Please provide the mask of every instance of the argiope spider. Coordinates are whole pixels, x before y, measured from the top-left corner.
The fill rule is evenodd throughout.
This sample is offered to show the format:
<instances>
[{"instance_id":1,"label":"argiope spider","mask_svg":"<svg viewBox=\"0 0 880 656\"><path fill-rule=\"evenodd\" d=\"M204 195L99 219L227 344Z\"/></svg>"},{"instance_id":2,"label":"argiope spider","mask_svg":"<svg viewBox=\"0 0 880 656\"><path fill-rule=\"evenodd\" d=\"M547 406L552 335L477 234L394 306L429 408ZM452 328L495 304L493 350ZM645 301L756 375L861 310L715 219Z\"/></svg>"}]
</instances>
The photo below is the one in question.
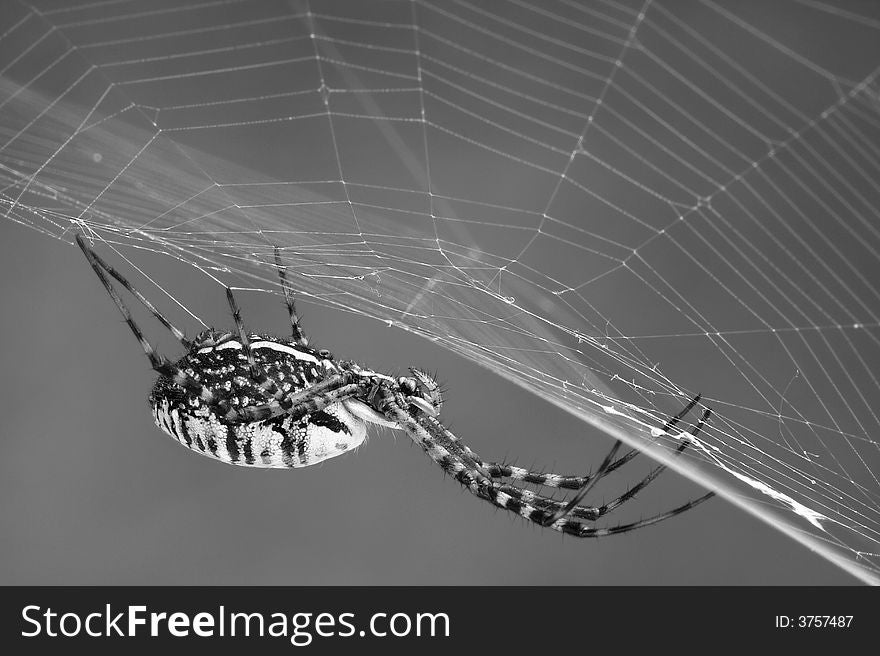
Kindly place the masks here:
<instances>
[{"instance_id":1,"label":"argiope spider","mask_svg":"<svg viewBox=\"0 0 880 656\"><path fill-rule=\"evenodd\" d=\"M231 288L226 293L236 332L219 332L210 327L191 341L120 274L88 246L80 233L76 235L77 243L141 345L153 369L160 375L148 397L157 426L192 451L232 464L257 467L305 467L342 454L359 446L365 440L367 423L403 430L431 459L478 498L518 514L532 522L576 537L600 537L641 528L680 514L715 495L711 492L666 512L642 520L611 527L596 527L589 525L627 502L665 470L662 464L615 499L598 506L581 505L584 498L600 479L630 461L639 453L635 448L617 458L622 443L617 440L595 473L582 476L537 472L505 464L485 462L437 419L443 398L433 377L411 367L411 376L395 378L363 368L351 360L336 360L328 350L311 348L297 316L292 292L276 247L275 258L293 333L288 339L246 332ZM108 274L140 301L182 344L188 352L175 363L156 353L108 279ZM544 496L508 480L577 491L569 501ZM670 431L700 400L699 394L665 424L662 431ZM695 438L712 414L707 407L689 434ZM690 443L685 439L674 453L679 456Z\"/></svg>"}]
</instances>

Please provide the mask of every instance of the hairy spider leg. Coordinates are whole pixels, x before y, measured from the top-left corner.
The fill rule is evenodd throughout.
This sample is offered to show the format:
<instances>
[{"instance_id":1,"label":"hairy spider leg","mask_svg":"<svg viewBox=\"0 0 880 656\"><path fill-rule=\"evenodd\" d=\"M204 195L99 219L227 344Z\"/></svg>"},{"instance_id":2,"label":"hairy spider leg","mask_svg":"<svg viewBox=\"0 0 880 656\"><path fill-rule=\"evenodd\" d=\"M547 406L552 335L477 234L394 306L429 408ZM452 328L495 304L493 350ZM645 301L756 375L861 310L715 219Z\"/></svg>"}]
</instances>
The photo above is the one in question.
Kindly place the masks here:
<instances>
[{"instance_id":1,"label":"hairy spider leg","mask_svg":"<svg viewBox=\"0 0 880 656\"><path fill-rule=\"evenodd\" d=\"M529 498L544 506L544 511L549 506L555 509L566 503L540 496L530 491L510 485L495 483L486 477L486 466L475 452L474 452L433 416L421 413L415 421L430 435L421 445L432 459L446 471L470 489L478 497L494 502L472 487L473 479L467 476L476 474L483 477L484 484L495 486L499 492L512 491L511 496L521 495L524 499ZM589 519L598 514L599 508L576 506L573 510L577 511L577 516ZM462 472L466 472L465 481L462 477ZM409 417L413 418L412 414L406 413Z\"/></svg>"},{"instance_id":2,"label":"hairy spider leg","mask_svg":"<svg viewBox=\"0 0 880 656\"><path fill-rule=\"evenodd\" d=\"M442 405L443 401L440 385L436 382L435 378L430 376L418 369L410 367L409 370L414 378L422 385L427 392L429 398L429 402L433 405L437 412Z\"/></svg>"},{"instance_id":3,"label":"hairy spider leg","mask_svg":"<svg viewBox=\"0 0 880 656\"><path fill-rule=\"evenodd\" d=\"M560 501L541 496L531 491L508 484L498 484L498 489L518 499L535 503L544 510L560 514L554 519L551 514L545 520L549 524L568 514L590 520L594 520L609 512L634 496L666 469L666 465L655 468L642 480L616 499L600 507L578 505L580 501L598 480L626 461L625 456L615 461L613 457L620 445L618 443L612 450L604 463L595 474L588 476L565 478L581 480L582 484L576 487L580 492L572 502ZM418 417L420 421L445 445L460 450L460 456L464 453L469 458L461 458L466 465L492 476L488 466L471 450L437 420L432 417ZM695 438L711 413L708 409L695 427L692 434ZM690 443L685 441L677 450L676 455L680 454Z\"/></svg>"},{"instance_id":4,"label":"hairy spider leg","mask_svg":"<svg viewBox=\"0 0 880 656\"><path fill-rule=\"evenodd\" d=\"M492 478L510 478L542 486L563 489L580 489L590 481L597 474L587 475L566 475L549 472L534 471L504 463L484 463L487 471ZM669 432L701 399L701 394L697 394L678 414L668 419L661 430L665 433ZM628 462L641 453L638 449L632 449L611 464L602 474L606 476ZM704 421L709 417L704 417Z\"/></svg>"},{"instance_id":5,"label":"hairy spider leg","mask_svg":"<svg viewBox=\"0 0 880 656\"><path fill-rule=\"evenodd\" d=\"M438 420L432 417L419 417L418 419L434 436L451 450L455 449L459 450L459 456L465 465L478 470L483 474L496 479L489 466L474 452ZM597 517L598 508L564 502L551 499L509 484L495 482L499 491L505 492L518 499L536 503L544 510L551 512L557 511L564 513L567 506L570 505L569 514L576 510L575 516L590 519ZM577 477L564 477L571 480L577 480L581 483L573 488L583 491L588 491L599 479L608 474L612 467L621 466L623 458L601 467L595 474ZM617 449L613 449L610 455L614 455Z\"/></svg>"},{"instance_id":6,"label":"hairy spider leg","mask_svg":"<svg viewBox=\"0 0 880 656\"><path fill-rule=\"evenodd\" d=\"M389 420L393 421L409 434L434 462L468 489L472 494L497 506L517 513L533 522L560 532L578 537L601 537L637 529L675 516L714 496L712 492L666 512L629 524L613 527L595 528L563 516L551 523L547 521L560 506L581 517L592 519L598 509L576 505L542 497L530 491L507 484L501 484L485 476L478 468L468 464L463 457L463 446L457 438L451 440L442 433L448 433L437 420L423 413L417 417L403 409L401 403L390 390L382 390L379 407ZM599 471L606 470L612 464L616 449L612 449Z\"/></svg>"},{"instance_id":7,"label":"hairy spider leg","mask_svg":"<svg viewBox=\"0 0 880 656\"><path fill-rule=\"evenodd\" d=\"M481 458L448 429L435 417L421 413L417 418L418 423L429 432L433 439L453 454L457 454L457 458L468 468L477 471L484 477L491 478L486 470L485 465Z\"/></svg>"},{"instance_id":8,"label":"hairy spider leg","mask_svg":"<svg viewBox=\"0 0 880 656\"><path fill-rule=\"evenodd\" d=\"M400 403L389 390L382 390L383 397L380 401L380 407L387 418L396 423L417 443L434 462L476 496L501 508L516 512L525 518L542 525L542 520L549 513L530 504L515 499L501 491L498 484L475 468L471 468L456 454L446 447L457 442L444 444L430 431L436 424L430 422L425 425L411 414L402 408ZM606 534L607 529L590 528L578 521L562 519L549 527L554 529L583 537L598 537ZM433 419L424 414L420 419Z\"/></svg>"},{"instance_id":9,"label":"hairy spider leg","mask_svg":"<svg viewBox=\"0 0 880 656\"><path fill-rule=\"evenodd\" d=\"M440 444L445 445L447 449L458 453L461 460L466 464L471 467L479 470L482 475L491 478L491 474L488 470L486 465L480 457L447 428L435 417L422 412L417 418L417 421L427 424L425 427L430 431L433 436Z\"/></svg>"},{"instance_id":10,"label":"hairy spider leg","mask_svg":"<svg viewBox=\"0 0 880 656\"><path fill-rule=\"evenodd\" d=\"M703 394L699 393L691 399L681 411L667 420L661 430L662 433L668 433L673 427L677 425L682 418L689 413L692 408L701 400ZM641 453L640 450L633 448L616 461L609 466L604 475L609 474ZM700 427L708 417L706 414L701 420Z\"/></svg>"},{"instance_id":11,"label":"hairy spider leg","mask_svg":"<svg viewBox=\"0 0 880 656\"><path fill-rule=\"evenodd\" d=\"M617 452L623 444L620 440L615 440L615 442L592 479L575 494L570 501L566 502L563 506L551 511L545 516L541 522L543 526L553 525L559 520L564 518L572 512L589 492L599 481L606 473L607 469L614 461Z\"/></svg>"},{"instance_id":12,"label":"hairy spider leg","mask_svg":"<svg viewBox=\"0 0 880 656\"><path fill-rule=\"evenodd\" d=\"M551 524L564 517L580 504L590 490L607 471L613 461L614 456L621 445L620 439L616 441L611 450L594 476L593 480L580 489L565 506L557 509L545 519L546 524ZM667 465L660 465L649 473L642 481L631 488L621 497L613 507L618 506L633 496L666 469ZM666 422L662 431L666 432L675 425L699 402L702 395L698 394L683 410ZM706 409L691 434L692 438L696 436L711 415L711 410ZM689 444L686 440L677 450L675 456L680 455Z\"/></svg>"},{"instance_id":13,"label":"hairy spider leg","mask_svg":"<svg viewBox=\"0 0 880 656\"><path fill-rule=\"evenodd\" d=\"M621 444L614 446L605 461L596 473L586 476L566 478L580 480L581 484L575 487L580 493L571 501L561 501L542 496L529 490L505 483L495 483L499 491L508 494L516 499L533 504L549 514L544 520L548 525L567 515L594 521L631 498L658 476L666 466L655 468L642 480L616 499L600 507L578 505L594 485L614 468L624 463L624 458L612 460ZM429 429L436 437L441 436L445 437L444 443L459 449L469 458L461 458L465 465L477 469L493 478L488 466L471 450L437 420L419 417L420 422L435 424ZM677 454L687 447L687 441L678 449Z\"/></svg>"},{"instance_id":14,"label":"hairy spider leg","mask_svg":"<svg viewBox=\"0 0 880 656\"><path fill-rule=\"evenodd\" d=\"M494 485L490 478L480 471L480 467L470 466L462 459L463 450L460 448L458 440L451 441L443 435L435 435L432 430L440 423L422 412L418 417L406 411L395 393L385 388L379 388L376 406L379 411L408 434L426 453L439 466L477 496L488 499L484 490Z\"/></svg>"},{"instance_id":15,"label":"hairy spider leg","mask_svg":"<svg viewBox=\"0 0 880 656\"><path fill-rule=\"evenodd\" d=\"M248 361L249 369L251 376L257 379L266 378L261 368L256 365L250 342L244 327L240 309L235 299L231 288L226 287L226 293L227 299L240 340L245 355Z\"/></svg>"},{"instance_id":16,"label":"hairy spider leg","mask_svg":"<svg viewBox=\"0 0 880 656\"><path fill-rule=\"evenodd\" d=\"M667 467L659 466L650 472L646 477L615 499L602 506L580 506L577 501L573 503L548 498L526 489L505 483L497 483L498 490L519 500L536 505L543 510L550 512L558 512L562 514L594 521L633 497L659 475ZM588 491L596 481L608 474L613 467L619 466L623 458L615 461L591 475L576 477L565 477L568 479L581 481L581 484L573 488ZM479 463L483 465L483 472L489 471L489 475L495 478L490 469L490 465L483 463L476 454L458 440L441 424L435 420L436 426L435 431L442 431L453 438L456 443ZM695 437L709 416L708 410L692 433ZM676 456L686 448L690 442L685 442L676 450Z\"/></svg>"},{"instance_id":17,"label":"hairy spider leg","mask_svg":"<svg viewBox=\"0 0 880 656\"><path fill-rule=\"evenodd\" d=\"M673 427L677 425L682 418L689 413L692 408L701 400L703 394L699 393L691 399L681 411L667 420L661 430L662 433L668 433ZM637 449L633 448L614 463L611 464L605 473L607 475L616 469L629 461L642 452ZM704 417L706 420L708 417Z\"/></svg>"},{"instance_id":18,"label":"hairy spider leg","mask_svg":"<svg viewBox=\"0 0 880 656\"><path fill-rule=\"evenodd\" d=\"M578 490L595 478L596 474L580 475L566 475L549 472L535 471L503 463L486 463L485 466L487 471L492 478L508 478L546 487L563 489ZM610 464L608 468L604 471L603 476L608 475L633 457L628 453Z\"/></svg>"},{"instance_id":19,"label":"hairy spider leg","mask_svg":"<svg viewBox=\"0 0 880 656\"><path fill-rule=\"evenodd\" d=\"M546 518L547 524L551 524L569 514L573 509L579 505L591 488L600 478L606 474L609 467L613 463L613 458L621 444L620 440L617 440L602 465L596 473L594 479L575 494L565 507L559 508ZM649 473L643 480L631 488L613 503L612 509L631 498L653 480L666 469L668 465L660 465ZM683 410L666 422L662 431L666 432L680 421L700 400L702 394L698 394ZM711 415L711 410L707 408L690 434L695 438ZM679 455L686 449L690 442L685 440L676 451L675 456Z\"/></svg>"},{"instance_id":20,"label":"hairy spider leg","mask_svg":"<svg viewBox=\"0 0 880 656\"><path fill-rule=\"evenodd\" d=\"M269 395L274 397L276 401L280 401L284 395L275 382L268 377L262 367L257 365L253 353L250 340L245 330L240 309L236 301L231 288L226 287L226 294L233 318L242 346L244 352L248 362L249 373L256 383Z\"/></svg>"},{"instance_id":21,"label":"hairy spider leg","mask_svg":"<svg viewBox=\"0 0 880 656\"><path fill-rule=\"evenodd\" d=\"M286 276L287 267L282 265L280 253L280 249L276 245L274 248L274 256L285 299L285 303L287 307L291 325L293 341L302 346L308 346L309 340L300 324L300 320L296 311L293 293Z\"/></svg>"},{"instance_id":22,"label":"hairy spider leg","mask_svg":"<svg viewBox=\"0 0 880 656\"><path fill-rule=\"evenodd\" d=\"M159 373L171 378L174 382L182 387L190 389L206 402L211 402L214 396L208 388L175 365L163 356L158 355L151 343L145 338L142 332L134 321L127 307L119 296L106 276L96 254L89 248L81 234L76 234L76 240L83 253L117 307L134 335L141 345L153 369ZM134 287L117 271L114 277L128 289L134 291ZM135 293L136 297L142 297L140 293ZM166 320L162 324L171 325ZM153 311L157 316L159 312Z\"/></svg>"},{"instance_id":23,"label":"hairy spider leg","mask_svg":"<svg viewBox=\"0 0 880 656\"><path fill-rule=\"evenodd\" d=\"M180 343L188 350L192 343L186 338L185 333L174 325L141 293L130 284L124 276L113 267L104 261L95 251L88 249L87 258L91 255L90 262L94 259L103 269L121 284L130 293L137 298L164 327L169 330ZM80 235L77 235L77 241L81 248L84 248Z\"/></svg>"},{"instance_id":24,"label":"hairy spider leg","mask_svg":"<svg viewBox=\"0 0 880 656\"><path fill-rule=\"evenodd\" d=\"M611 512L631 499L667 469L667 465L660 465L650 471L648 475L616 498L600 506L581 506L576 503L569 512L565 513L565 509L569 502L548 499L528 490L508 484L502 484L500 489L505 492L522 500L532 503L546 510L560 511L568 515L594 521ZM711 415L711 409L706 409L701 418L690 433L691 437L696 437ZM684 441L674 452L673 457L677 457L690 445L690 441ZM713 491L709 496L714 495Z\"/></svg>"},{"instance_id":25,"label":"hairy spider leg","mask_svg":"<svg viewBox=\"0 0 880 656\"><path fill-rule=\"evenodd\" d=\"M593 474L583 475L564 475L551 472L543 472L531 470L503 463L485 463L486 468L492 478L509 478L547 487L577 490L589 483L592 479L598 476L598 472ZM609 465L601 475L606 476L628 462L641 452L637 449L632 449Z\"/></svg>"},{"instance_id":26,"label":"hairy spider leg","mask_svg":"<svg viewBox=\"0 0 880 656\"><path fill-rule=\"evenodd\" d=\"M633 497L669 467L665 464L661 464L655 468L641 481L633 486L618 498L599 507L600 512L600 516L615 509ZM691 438L696 438L711 416L711 409L706 408L699 420L690 433ZM691 439L683 440L672 456L674 458L681 455L691 443Z\"/></svg>"},{"instance_id":27,"label":"hairy spider leg","mask_svg":"<svg viewBox=\"0 0 880 656\"><path fill-rule=\"evenodd\" d=\"M668 419L661 430L664 432L668 432L701 400L703 394L699 393L678 413L669 419Z\"/></svg>"},{"instance_id":28,"label":"hairy spider leg","mask_svg":"<svg viewBox=\"0 0 880 656\"><path fill-rule=\"evenodd\" d=\"M320 410L332 404L346 399L366 391L361 377L349 370L333 375L303 390L284 394L281 400L272 400L267 403L239 408L224 406L226 420L231 423L244 423L267 420L284 415L289 416L296 420L306 415Z\"/></svg>"},{"instance_id":29,"label":"hairy spider leg","mask_svg":"<svg viewBox=\"0 0 880 656\"><path fill-rule=\"evenodd\" d=\"M230 423L243 423L268 419L289 414L295 419L320 410L336 402L353 396L362 390L362 386L353 382L361 379L356 374L346 371L328 378L307 389L295 393L285 394L272 384L280 398L261 405L237 408L224 401L217 403ZM183 333L177 329L120 273L105 263L86 243L81 234L76 234L77 243L143 349L153 369L171 379L176 384L190 390L207 403L214 403L214 396L208 388L157 352L134 321L129 310L110 283L102 269L106 270L137 298L176 336L180 335L184 344L189 346L190 342L183 337ZM249 366L253 360L250 344L242 324L239 310L231 291L226 291L243 346L250 356ZM257 371L255 379L266 378L259 367L253 362Z\"/></svg>"}]
</instances>

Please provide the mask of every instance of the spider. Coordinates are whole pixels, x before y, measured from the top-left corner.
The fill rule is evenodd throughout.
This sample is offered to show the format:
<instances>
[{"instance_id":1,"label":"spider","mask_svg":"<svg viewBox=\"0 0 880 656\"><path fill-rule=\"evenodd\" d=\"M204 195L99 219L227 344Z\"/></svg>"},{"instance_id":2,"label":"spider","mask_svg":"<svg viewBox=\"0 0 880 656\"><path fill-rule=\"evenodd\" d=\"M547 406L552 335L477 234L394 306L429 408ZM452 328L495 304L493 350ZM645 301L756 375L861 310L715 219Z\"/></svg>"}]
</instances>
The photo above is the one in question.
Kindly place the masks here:
<instances>
[{"instance_id":1,"label":"spider","mask_svg":"<svg viewBox=\"0 0 880 656\"><path fill-rule=\"evenodd\" d=\"M225 288L235 327L234 331L204 330L191 341L118 272L89 247L81 234L76 235L77 243L145 352L152 368L159 374L148 398L156 425L183 445L197 453L236 465L270 468L295 468L313 465L355 449L365 440L367 423L405 431L435 463L477 497L544 527L582 538L606 536L639 529L683 513L715 495L713 491L664 513L630 523L606 527L590 525L631 499L666 469L662 464L615 499L596 506L582 504L585 497L598 481L634 458L640 451L633 449L618 457L622 442L616 441L595 473L588 475L563 475L484 461L440 422L438 415L443 401L438 384L426 372L410 367L411 376L392 377L363 367L351 360L336 360L329 350L311 348L298 318L291 289L276 246L274 256L290 320L292 337L284 338L246 331L232 289ZM182 344L187 353L175 363L158 354L145 337L111 283L108 274L143 304ZM549 497L526 488L523 484L576 491L568 501ZM668 432L701 400L699 394L662 426ZM712 415L707 407L689 434L695 438ZM674 454L681 455L691 440L685 438Z\"/></svg>"}]
</instances>

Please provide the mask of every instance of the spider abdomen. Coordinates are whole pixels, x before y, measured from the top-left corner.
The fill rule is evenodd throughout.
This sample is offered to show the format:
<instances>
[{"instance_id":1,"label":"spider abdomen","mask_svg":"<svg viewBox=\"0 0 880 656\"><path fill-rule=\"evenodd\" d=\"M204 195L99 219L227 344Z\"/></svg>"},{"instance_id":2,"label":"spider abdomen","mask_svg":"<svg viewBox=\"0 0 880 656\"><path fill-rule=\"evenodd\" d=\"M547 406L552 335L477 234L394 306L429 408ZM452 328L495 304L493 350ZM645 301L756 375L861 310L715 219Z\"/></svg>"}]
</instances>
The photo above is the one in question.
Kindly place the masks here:
<instances>
[{"instance_id":1,"label":"spider abdomen","mask_svg":"<svg viewBox=\"0 0 880 656\"><path fill-rule=\"evenodd\" d=\"M287 415L268 420L229 425L209 409L189 411L179 405L171 405L166 398L152 405L154 421L158 427L186 447L198 453L235 465L275 468L305 467L343 454L358 447L366 438L366 428L363 422L351 415L342 403L333 404L321 411L293 420Z\"/></svg>"},{"instance_id":2,"label":"spider abdomen","mask_svg":"<svg viewBox=\"0 0 880 656\"><path fill-rule=\"evenodd\" d=\"M215 346L198 348L197 344L177 365L202 384L212 397L209 402L193 391L181 387L165 376L160 376L149 397L154 421L158 427L186 447L198 453L235 465L275 468L305 467L342 454L359 446L367 436L364 421L351 413L343 403L335 403L297 419L285 415L265 420L245 422L230 422L225 418L224 405L239 408L264 404L271 399L266 390L252 379L246 355L238 341L229 340ZM251 345L255 361L277 387L287 392L304 390L322 378L323 370L317 357L308 349L293 346L281 340L255 335Z\"/></svg>"}]
</instances>

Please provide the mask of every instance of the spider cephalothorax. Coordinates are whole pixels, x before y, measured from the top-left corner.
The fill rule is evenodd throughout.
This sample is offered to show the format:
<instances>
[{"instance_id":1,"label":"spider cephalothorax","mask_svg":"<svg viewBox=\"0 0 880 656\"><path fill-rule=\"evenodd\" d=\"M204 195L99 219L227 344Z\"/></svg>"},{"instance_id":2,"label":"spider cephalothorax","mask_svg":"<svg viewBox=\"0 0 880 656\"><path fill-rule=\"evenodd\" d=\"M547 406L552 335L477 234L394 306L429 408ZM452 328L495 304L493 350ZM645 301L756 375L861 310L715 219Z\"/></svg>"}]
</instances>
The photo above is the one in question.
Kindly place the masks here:
<instances>
[{"instance_id":1,"label":"spider cephalothorax","mask_svg":"<svg viewBox=\"0 0 880 656\"><path fill-rule=\"evenodd\" d=\"M535 472L505 464L485 462L443 425L437 416L443 402L439 387L431 376L411 367L409 376L395 377L369 370L350 360L336 360L328 350L312 348L300 325L278 249L275 256L293 334L288 338L246 332L232 290L225 290L236 329L228 333L209 328L190 341L117 271L101 259L78 233L76 241L113 300L159 375L149 399L156 424L180 443L199 453L232 464L257 467L293 468L311 465L353 450L365 440L368 423L405 431L434 462L478 497L548 528L580 537L597 537L635 529L675 516L713 496L712 492L654 517L619 526L595 527L589 525L635 496L666 468L659 466L617 498L598 506L581 505L586 495L601 478L620 467L639 454L635 448L617 458L621 443L617 441L595 473L584 477ZM143 335L110 282L108 274L136 297L188 349L185 355L174 363L159 355ZM577 490L570 500L557 500L508 481L512 480L547 487ZM670 431L700 400L699 394L679 413L667 421L662 431ZM689 435L695 437L712 414L707 407ZM685 438L675 453L680 455L690 442Z\"/></svg>"}]
</instances>

